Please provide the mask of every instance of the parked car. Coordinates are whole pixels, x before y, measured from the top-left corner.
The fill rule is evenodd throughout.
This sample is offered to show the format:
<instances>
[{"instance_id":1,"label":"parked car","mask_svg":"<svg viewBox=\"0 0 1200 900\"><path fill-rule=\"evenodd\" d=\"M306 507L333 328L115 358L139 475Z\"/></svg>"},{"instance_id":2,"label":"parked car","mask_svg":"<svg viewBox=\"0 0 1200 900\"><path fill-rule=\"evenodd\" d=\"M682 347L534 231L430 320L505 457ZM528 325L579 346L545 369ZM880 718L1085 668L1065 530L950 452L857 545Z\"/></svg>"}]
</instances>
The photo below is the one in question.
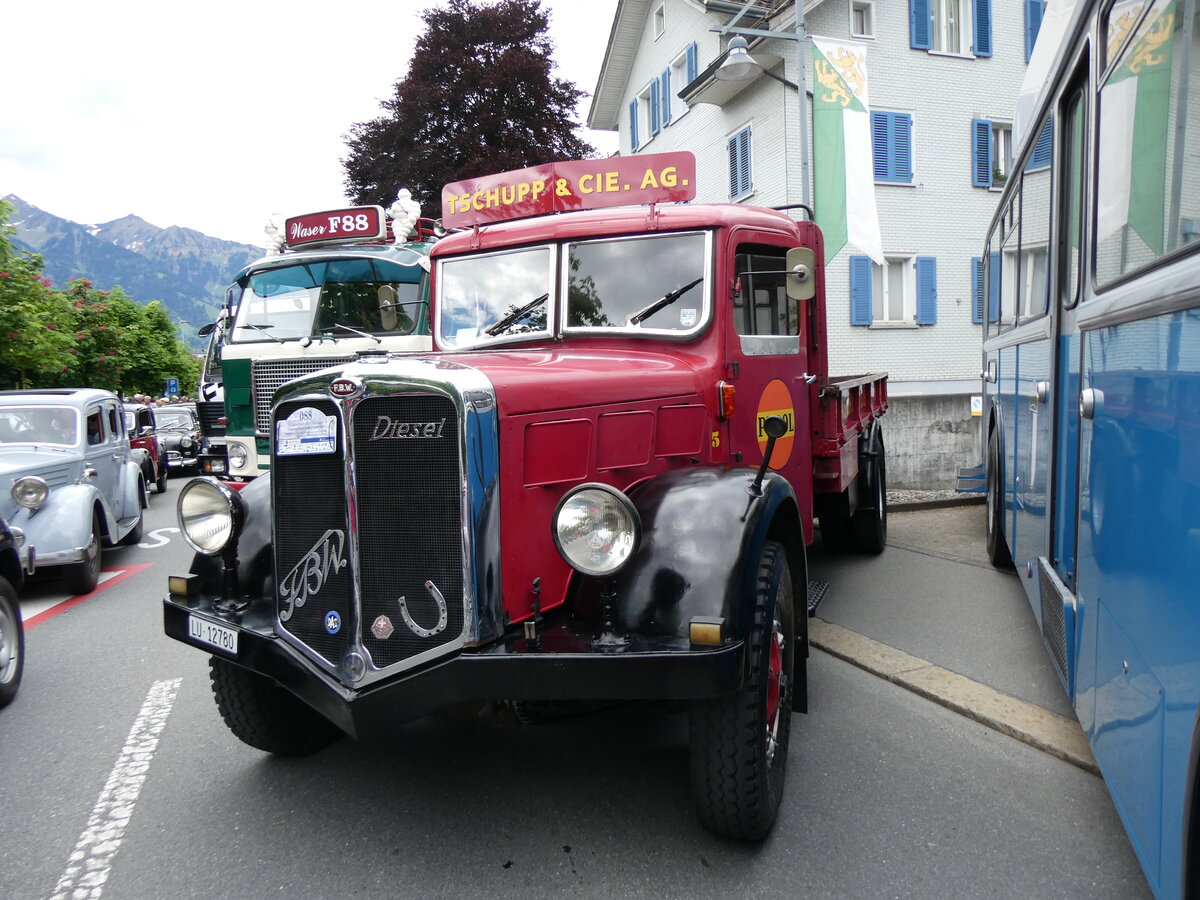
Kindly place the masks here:
<instances>
[{"instance_id":1,"label":"parked car","mask_svg":"<svg viewBox=\"0 0 1200 900\"><path fill-rule=\"evenodd\" d=\"M19 530L15 532L0 517L0 708L9 704L15 697L22 677L24 661L24 649L23 626L18 595L23 583L27 553L23 534Z\"/></svg>"},{"instance_id":2,"label":"parked car","mask_svg":"<svg viewBox=\"0 0 1200 900\"><path fill-rule=\"evenodd\" d=\"M204 444L199 417L194 405L184 404L172 404L154 410L158 440L165 453L168 474L194 472L198 470L198 458Z\"/></svg>"},{"instance_id":3,"label":"parked car","mask_svg":"<svg viewBox=\"0 0 1200 900\"><path fill-rule=\"evenodd\" d=\"M137 542L141 537L148 492L140 465L134 461L119 399L111 392L93 389L61 389L40 391L0 391L0 517L24 535L31 569L60 568L67 588L75 593L89 593L98 583L103 548Z\"/></svg>"},{"instance_id":4,"label":"parked car","mask_svg":"<svg viewBox=\"0 0 1200 900\"><path fill-rule=\"evenodd\" d=\"M167 487L168 471L166 452L159 439L157 421L154 408L138 403L125 403L124 408L124 416L130 444L134 448L145 451L145 456L139 459L146 485L153 484L158 493L164 493Z\"/></svg>"}]
</instances>

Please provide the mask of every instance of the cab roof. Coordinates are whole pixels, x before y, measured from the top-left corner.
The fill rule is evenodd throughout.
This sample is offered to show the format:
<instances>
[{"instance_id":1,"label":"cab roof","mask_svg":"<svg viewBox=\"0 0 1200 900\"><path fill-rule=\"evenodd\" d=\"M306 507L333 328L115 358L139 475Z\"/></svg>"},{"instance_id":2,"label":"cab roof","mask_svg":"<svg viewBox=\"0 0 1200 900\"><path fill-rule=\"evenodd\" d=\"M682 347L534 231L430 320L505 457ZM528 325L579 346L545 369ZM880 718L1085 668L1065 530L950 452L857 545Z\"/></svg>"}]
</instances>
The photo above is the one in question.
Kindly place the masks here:
<instances>
[{"instance_id":1,"label":"cab roof","mask_svg":"<svg viewBox=\"0 0 1200 900\"><path fill-rule=\"evenodd\" d=\"M434 245L431 255L435 258L464 252L565 239L651 233L742 225L797 234L801 227L810 227L810 223L799 223L783 213L766 208L736 204L680 204L676 205L623 207L561 213L533 218L481 225L476 229L467 229L447 236Z\"/></svg>"}]
</instances>

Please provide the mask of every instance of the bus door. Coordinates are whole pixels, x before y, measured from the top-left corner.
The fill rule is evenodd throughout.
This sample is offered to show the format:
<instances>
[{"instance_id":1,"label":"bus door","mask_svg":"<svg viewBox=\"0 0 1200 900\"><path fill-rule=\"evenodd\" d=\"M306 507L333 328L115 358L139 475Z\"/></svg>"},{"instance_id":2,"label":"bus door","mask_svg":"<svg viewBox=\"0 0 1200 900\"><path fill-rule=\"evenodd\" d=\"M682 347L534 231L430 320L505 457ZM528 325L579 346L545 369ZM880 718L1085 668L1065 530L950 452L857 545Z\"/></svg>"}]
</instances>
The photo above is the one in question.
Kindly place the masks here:
<instances>
[{"instance_id":1,"label":"bus door","mask_svg":"<svg viewBox=\"0 0 1200 900\"><path fill-rule=\"evenodd\" d=\"M735 276L738 287L733 296L731 327L726 329L726 358L736 393L736 405L729 432L730 451L741 454L743 463L759 466L768 439L762 425L770 414L780 415L789 425L786 434L776 442L770 466L797 487L797 499L803 506L806 494L798 485L811 484L812 458L809 419L809 389L804 376L808 371L808 351L801 334L801 317L809 302L788 298L785 270L788 246L779 243L786 238L740 230L735 233Z\"/></svg>"}]
</instances>

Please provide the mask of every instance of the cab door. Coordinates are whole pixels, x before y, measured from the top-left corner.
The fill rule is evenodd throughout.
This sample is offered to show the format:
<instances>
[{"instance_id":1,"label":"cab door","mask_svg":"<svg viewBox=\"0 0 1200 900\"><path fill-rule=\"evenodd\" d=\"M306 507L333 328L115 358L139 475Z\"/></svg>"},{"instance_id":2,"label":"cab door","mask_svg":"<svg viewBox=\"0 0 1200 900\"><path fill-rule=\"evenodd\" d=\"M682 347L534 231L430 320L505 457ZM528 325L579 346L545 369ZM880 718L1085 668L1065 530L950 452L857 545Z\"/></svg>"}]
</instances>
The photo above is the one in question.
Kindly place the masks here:
<instances>
[{"instance_id":1,"label":"cab door","mask_svg":"<svg viewBox=\"0 0 1200 900\"><path fill-rule=\"evenodd\" d=\"M726 298L726 374L735 391L735 408L728 424L732 458L754 468L761 464L768 441L763 425L769 415L779 415L788 425L786 434L776 442L769 467L790 480L801 504L811 503L810 490L812 466L808 396L808 349L804 334L804 302L788 297L786 254L797 243L793 237L738 229L731 244L730 271L733 277L733 291Z\"/></svg>"},{"instance_id":2,"label":"cab door","mask_svg":"<svg viewBox=\"0 0 1200 900\"><path fill-rule=\"evenodd\" d=\"M98 403L88 406L84 412L85 423L84 432L84 453L88 464L96 473L95 484L117 519L121 517L120 505L112 502L118 494L118 473L129 452L119 444L120 434L115 434L105 407Z\"/></svg>"}]
</instances>

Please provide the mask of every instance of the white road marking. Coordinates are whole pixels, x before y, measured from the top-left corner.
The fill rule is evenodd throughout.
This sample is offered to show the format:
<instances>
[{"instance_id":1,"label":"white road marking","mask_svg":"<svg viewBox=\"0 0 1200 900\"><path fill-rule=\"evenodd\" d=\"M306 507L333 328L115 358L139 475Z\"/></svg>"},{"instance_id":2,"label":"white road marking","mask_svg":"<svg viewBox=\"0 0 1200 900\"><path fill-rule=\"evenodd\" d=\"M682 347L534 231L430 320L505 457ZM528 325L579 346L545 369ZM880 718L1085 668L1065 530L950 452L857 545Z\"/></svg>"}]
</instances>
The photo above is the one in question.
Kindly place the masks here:
<instances>
[{"instance_id":1,"label":"white road marking","mask_svg":"<svg viewBox=\"0 0 1200 900\"><path fill-rule=\"evenodd\" d=\"M94 807L87 826L77 843L66 868L50 900L98 900L130 820L162 731L181 683L181 679L156 682L152 687Z\"/></svg>"},{"instance_id":2,"label":"white road marking","mask_svg":"<svg viewBox=\"0 0 1200 900\"><path fill-rule=\"evenodd\" d=\"M27 621L32 619L39 614L61 603L66 599L71 599L70 595L66 598L61 595L52 598L32 601L21 599L21 606L22 618ZM102 571L99 576L97 588L112 578L122 574L124 570L117 569L112 571Z\"/></svg>"},{"instance_id":3,"label":"white road marking","mask_svg":"<svg viewBox=\"0 0 1200 900\"><path fill-rule=\"evenodd\" d=\"M165 536L172 533L179 533L179 529L172 527L153 530L147 535L145 540L138 544L138 547L142 549L152 549L165 546L171 542L171 538Z\"/></svg>"}]
</instances>

